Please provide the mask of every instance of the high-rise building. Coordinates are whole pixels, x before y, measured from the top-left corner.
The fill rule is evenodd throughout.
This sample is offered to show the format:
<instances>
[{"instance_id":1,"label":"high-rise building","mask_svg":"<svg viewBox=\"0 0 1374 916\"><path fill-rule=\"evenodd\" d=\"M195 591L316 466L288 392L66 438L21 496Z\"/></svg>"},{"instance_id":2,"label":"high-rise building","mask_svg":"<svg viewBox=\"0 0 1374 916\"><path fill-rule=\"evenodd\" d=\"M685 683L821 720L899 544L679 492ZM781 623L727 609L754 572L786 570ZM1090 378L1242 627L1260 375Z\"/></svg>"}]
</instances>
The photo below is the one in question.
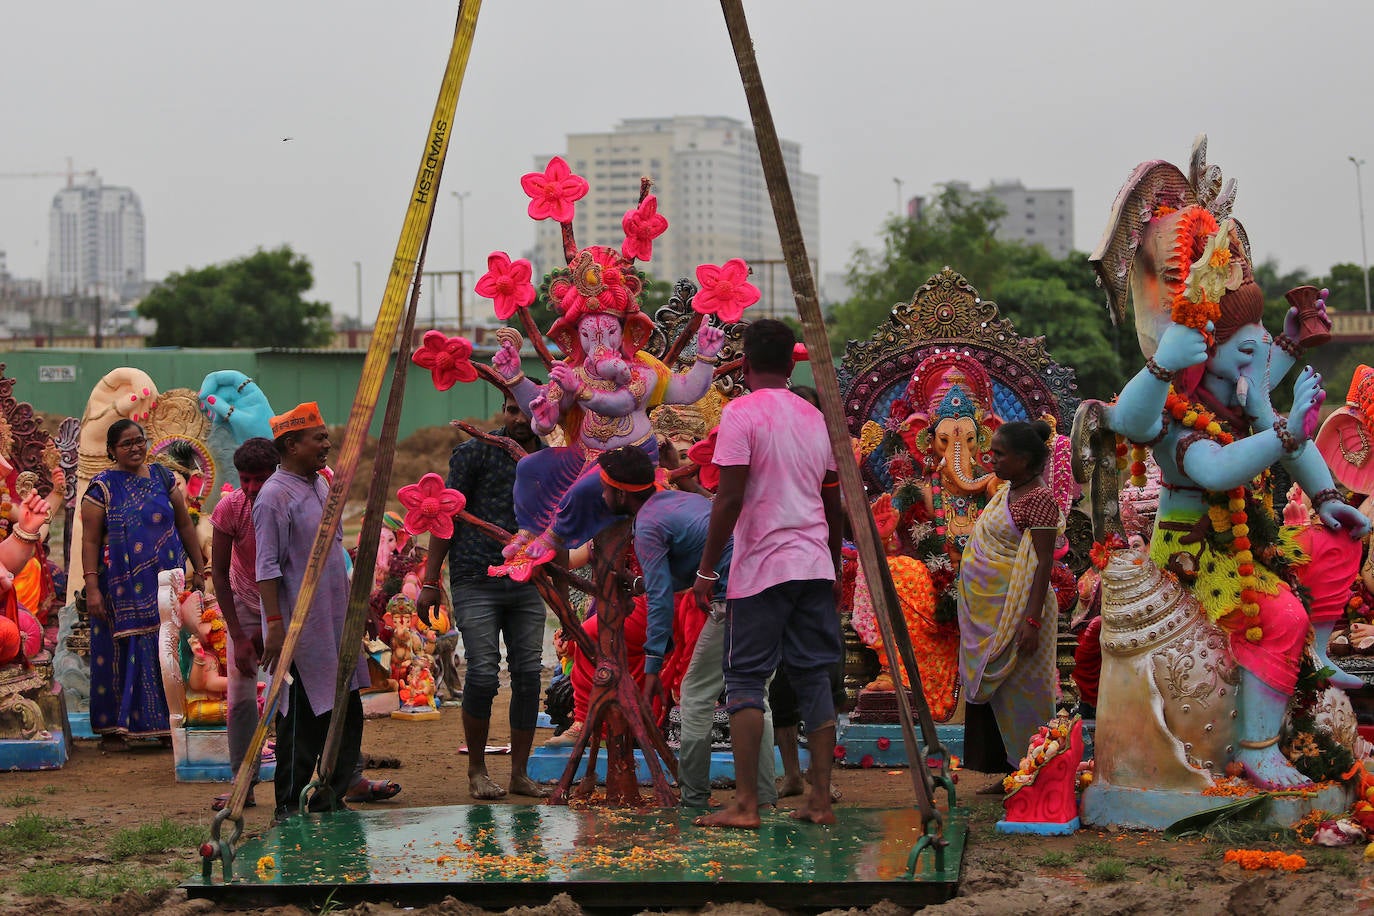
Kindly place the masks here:
<instances>
[{"instance_id":1,"label":"high-rise building","mask_svg":"<svg viewBox=\"0 0 1374 916\"><path fill-rule=\"evenodd\" d=\"M643 267L657 280L672 282L683 277L695 280L695 267L701 263L720 264L733 257L745 258L753 270L752 282L763 292L761 302L747 313L750 317L795 316L796 312L753 130L739 120L718 115L624 119L610 132L569 134L564 158L575 173L588 179L590 193L578 203L574 229L579 244L618 246L623 237L622 216L637 205L641 176L652 178L659 212L670 220L668 232L655 241L653 261ZM817 255L820 243L818 177L802 171L800 144L784 140L781 147L813 271L819 277ZM537 276L564 264L560 228L549 220L537 224L534 256ZM536 168L543 170L550 156L536 158Z\"/></svg>"},{"instance_id":2,"label":"high-rise building","mask_svg":"<svg viewBox=\"0 0 1374 916\"><path fill-rule=\"evenodd\" d=\"M122 302L139 296L144 292L145 260L144 219L138 197L130 188L102 185L98 176L92 176L83 183L63 189L54 196L50 212L50 241L47 290L50 295L97 295L108 302Z\"/></svg>"},{"instance_id":3,"label":"high-rise building","mask_svg":"<svg viewBox=\"0 0 1374 916\"><path fill-rule=\"evenodd\" d=\"M964 194L971 194L994 200L1001 205L1005 212L994 233L997 240L1043 246L1055 258L1066 258L1073 249L1074 239L1073 206L1073 192L1071 188L1049 189L1029 189L1019 180L991 181L986 188L975 191L966 182L950 182L945 186ZM917 202L912 209L919 214L922 205Z\"/></svg>"}]
</instances>

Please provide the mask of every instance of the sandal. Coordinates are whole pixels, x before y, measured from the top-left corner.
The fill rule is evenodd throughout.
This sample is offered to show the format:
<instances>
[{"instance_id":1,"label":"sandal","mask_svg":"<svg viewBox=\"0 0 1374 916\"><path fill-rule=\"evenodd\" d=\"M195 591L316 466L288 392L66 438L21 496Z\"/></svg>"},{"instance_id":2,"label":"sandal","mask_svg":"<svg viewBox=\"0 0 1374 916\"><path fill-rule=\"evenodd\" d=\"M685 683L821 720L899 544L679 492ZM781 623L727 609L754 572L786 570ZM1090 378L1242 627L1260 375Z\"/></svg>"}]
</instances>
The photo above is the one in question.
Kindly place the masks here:
<instances>
[{"instance_id":1,"label":"sandal","mask_svg":"<svg viewBox=\"0 0 1374 916\"><path fill-rule=\"evenodd\" d=\"M349 789L344 801L351 803L363 803L383 801L394 797L401 792L402 787L397 782L382 780L372 780L364 778Z\"/></svg>"}]
</instances>

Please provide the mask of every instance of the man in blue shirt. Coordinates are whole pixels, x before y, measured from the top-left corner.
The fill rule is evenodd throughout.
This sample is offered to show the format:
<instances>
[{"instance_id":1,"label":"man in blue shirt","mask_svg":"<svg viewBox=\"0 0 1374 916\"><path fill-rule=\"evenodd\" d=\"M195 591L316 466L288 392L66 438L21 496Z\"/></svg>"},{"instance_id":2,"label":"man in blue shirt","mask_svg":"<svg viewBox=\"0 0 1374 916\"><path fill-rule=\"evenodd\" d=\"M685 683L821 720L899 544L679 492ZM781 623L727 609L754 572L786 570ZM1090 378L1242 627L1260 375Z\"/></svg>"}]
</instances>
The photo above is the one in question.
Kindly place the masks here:
<instances>
[{"instance_id":1,"label":"man in blue shirt","mask_svg":"<svg viewBox=\"0 0 1374 916\"><path fill-rule=\"evenodd\" d=\"M655 466L640 448L626 447L607 452L599 458L604 500L611 511L634 518L634 549L642 571L647 604L643 696L647 705L657 696L667 705L661 680L662 661L674 628L674 594L691 588L697 577L711 512L711 501L696 493L657 489ZM731 559L731 547L728 542L715 567L717 581L710 613L702 629L680 689L681 725L678 778L683 807L704 808L710 806L710 734L716 703L723 689L724 597ZM776 804L771 718L766 718L757 779L760 804Z\"/></svg>"}]
</instances>

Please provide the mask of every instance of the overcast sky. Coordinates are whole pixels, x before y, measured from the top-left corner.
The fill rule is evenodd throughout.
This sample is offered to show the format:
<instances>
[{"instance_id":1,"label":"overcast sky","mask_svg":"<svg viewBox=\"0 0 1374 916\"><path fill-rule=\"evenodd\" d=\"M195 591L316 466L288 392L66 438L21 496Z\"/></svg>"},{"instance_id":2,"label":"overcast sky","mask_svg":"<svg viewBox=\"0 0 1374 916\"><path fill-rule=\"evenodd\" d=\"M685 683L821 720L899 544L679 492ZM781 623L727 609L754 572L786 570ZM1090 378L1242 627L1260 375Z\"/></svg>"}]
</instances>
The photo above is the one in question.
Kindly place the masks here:
<instances>
[{"instance_id":1,"label":"overcast sky","mask_svg":"<svg viewBox=\"0 0 1374 916\"><path fill-rule=\"evenodd\" d=\"M869 245L896 207L896 177L908 194L928 194L938 181L1019 178L1031 187L1074 188L1077 249L1094 248L1119 185L1141 159L1166 158L1183 166L1194 134L1210 135L1210 158L1239 182L1238 214L1259 256L1315 270L1362 258L1352 155L1374 161L1374 5L1363 0L1235 3L965 2L763 0L747 3L751 26L779 134L802 143L803 167L820 178L821 272L843 269L855 247ZM0 58L0 173L95 167L106 183L131 186L141 198L147 225L147 271L151 279L284 243L308 255L315 267L316 295L348 315L355 312L354 260L363 262L363 308L368 320L376 313L451 42L455 0L247 0L220 6L180 2L6 2L0 6L5 49ZM429 266L458 267L458 215L450 190L471 192L465 203L466 267L479 266L492 248L522 253L534 240L519 182L535 153L561 149L566 133L611 129L621 118L701 114L749 117L718 3L707 0L488 0L481 12L439 200ZM62 179L0 179L0 245L17 277L45 276L48 207Z\"/></svg>"}]
</instances>

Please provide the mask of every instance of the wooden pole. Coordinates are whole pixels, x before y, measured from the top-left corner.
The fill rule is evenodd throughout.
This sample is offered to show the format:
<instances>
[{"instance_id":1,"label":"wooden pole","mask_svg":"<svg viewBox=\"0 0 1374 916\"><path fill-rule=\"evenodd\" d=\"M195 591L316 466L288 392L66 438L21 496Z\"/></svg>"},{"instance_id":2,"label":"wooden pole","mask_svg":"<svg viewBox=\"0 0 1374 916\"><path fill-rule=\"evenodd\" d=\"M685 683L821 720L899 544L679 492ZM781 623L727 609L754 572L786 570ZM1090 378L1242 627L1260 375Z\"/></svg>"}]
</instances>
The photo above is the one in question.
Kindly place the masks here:
<instances>
[{"instance_id":1,"label":"wooden pole","mask_svg":"<svg viewBox=\"0 0 1374 916\"><path fill-rule=\"evenodd\" d=\"M402 322L401 345L396 352L391 385L369 488L350 589L346 619L338 654L334 703L326 740L317 769L317 790L332 794L330 786L347 722L345 711L369 614L375 564L390 487L400 418L410 362L410 354L432 221L431 212L431 223L426 232L415 269L411 296ZM444 168L442 159L436 172L436 183Z\"/></svg>"},{"instance_id":2,"label":"wooden pole","mask_svg":"<svg viewBox=\"0 0 1374 916\"><path fill-rule=\"evenodd\" d=\"M224 862L227 880L234 840L242 831L242 813L270 721L279 700L328 553L333 547L333 539L375 410L387 362L391 354L423 240L431 220L438 188L435 170L447 151L452 133L454 113L470 54L481 0L461 0L450 55L425 141L383 298L340 451L334 479L281 652L267 694L264 709L234 783L228 805L216 815L211 827L211 842ZM227 841L221 839L221 826L226 819L235 823L234 837Z\"/></svg>"},{"instance_id":3,"label":"wooden pole","mask_svg":"<svg viewBox=\"0 0 1374 916\"><path fill-rule=\"evenodd\" d=\"M918 670L885 555L846 428L834 364L781 149L754 52L742 0L720 0L755 129L756 140L791 283L832 448L835 455L844 503L863 569L868 581L890 668L899 675L904 661L914 697L919 705L922 730L932 748L938 746L934 724L923 696ZM916 741L911 706L898 678L896 697L916 801L928 829L942 830L942 819L932 803L934 786L923 748Z\"/></svg>"}]
</instances>

